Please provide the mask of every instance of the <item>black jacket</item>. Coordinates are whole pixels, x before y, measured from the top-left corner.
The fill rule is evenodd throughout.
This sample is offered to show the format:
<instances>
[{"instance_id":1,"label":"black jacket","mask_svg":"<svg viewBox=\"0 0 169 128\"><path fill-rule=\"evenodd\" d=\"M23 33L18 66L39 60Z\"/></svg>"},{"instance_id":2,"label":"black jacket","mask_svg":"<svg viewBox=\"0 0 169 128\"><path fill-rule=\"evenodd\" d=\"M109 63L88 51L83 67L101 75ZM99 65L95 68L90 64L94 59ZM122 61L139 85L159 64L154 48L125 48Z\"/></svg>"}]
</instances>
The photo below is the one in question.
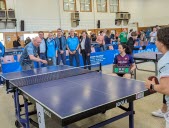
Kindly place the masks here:
<instances>
[{"instance_id":1,"label":"black jacket","mask_svg":"<svg viewBox=\"0 0 169 128\"><path fill-rule=\"evenodd\" d=\"M130 37L127 42L127 44L132 52L134 50L139 50L139 48L135 48L134 46L135 42L133 38L131 37ZM142 50L144 50L146 47L147 46L142 46Z\"/></svg>"},{"instance_id":2,"label":"black jacket","mask_svg":"<svg viewBox=\"0 0 169 128\"><path fill-rule=\"evenodd\" d=\"M85 44L85 52L87 53L91 53L91 42L90 38L86 37ZM81 48L81 43L83 39L83 37L80 43L80 50Z\"/></svg>"},{"instance_id":3,"label":"black jacket","mask_svg":"<svg viewBox=\"0 0 169 128\"><path fill-rule=\"evenodd\" d=\"M20 42L18 41L20 40L17 40L13 41L13 47L17 47L21 46Z\"/></svg>"},{"instance_id":4,"label":"black jacket","mask_svg":"<svg viewBox=\"0 0 169 128\"><path fill-rule=\"evenodd\" d=\"M134 48L135 41L134 40L132 37L130 37L127 42L127 44L132 52L134 50L139 50L139 48Z\"/></svg>"}]
</instances>

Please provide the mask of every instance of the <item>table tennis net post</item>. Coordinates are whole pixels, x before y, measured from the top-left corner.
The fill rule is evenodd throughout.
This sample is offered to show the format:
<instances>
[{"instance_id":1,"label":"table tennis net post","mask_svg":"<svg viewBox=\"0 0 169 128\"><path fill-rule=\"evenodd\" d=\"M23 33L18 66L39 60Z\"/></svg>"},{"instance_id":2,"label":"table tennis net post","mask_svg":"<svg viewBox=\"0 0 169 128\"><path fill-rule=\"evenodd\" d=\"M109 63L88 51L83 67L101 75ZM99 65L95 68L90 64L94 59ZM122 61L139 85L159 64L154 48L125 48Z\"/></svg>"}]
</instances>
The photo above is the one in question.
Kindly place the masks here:
<instances>
[{"instance_id":1,"label":"table tennis net post","mask_svg":"<svg viewBox=\"0 0 169 128\"><path fill-rule=\"evenodd\" d=\"M58 70L58 71L45 74L37 75L23 78L15 80L10 81L10 84L13 86L17 87L21 87L35 84L42 83L50 81L64 78L74 76L80 75L93 72L98 71L100 68L100 64L96 64L92 65L89 66L91 66L91 70L85 69L84 70L84 66L78 67L73 67L68 69L62 70Z\"/></svg>"}]
</instances>

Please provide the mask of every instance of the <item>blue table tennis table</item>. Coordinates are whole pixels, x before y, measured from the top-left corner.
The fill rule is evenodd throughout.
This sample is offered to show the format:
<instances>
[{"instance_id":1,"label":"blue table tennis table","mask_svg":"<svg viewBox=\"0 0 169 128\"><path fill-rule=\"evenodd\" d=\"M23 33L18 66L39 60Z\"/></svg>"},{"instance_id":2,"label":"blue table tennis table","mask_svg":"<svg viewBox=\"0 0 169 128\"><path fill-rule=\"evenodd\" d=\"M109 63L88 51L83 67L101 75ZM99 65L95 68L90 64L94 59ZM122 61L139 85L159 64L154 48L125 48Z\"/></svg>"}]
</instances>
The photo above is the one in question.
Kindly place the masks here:
<instances>
[{"instance_id":1,"label":"blue table tennis table","mask_svg":"<svg viewBox=\"0 0 169 128\"><path fill-rule=\"evenodd\" d=\"M162 53L158 52L142 52L144 53L140 53L134 54L134 58L136 65L136 69L142 71L153 72L154 72L157 77L157 64L159 60L163 55ZM155 70L154 71L145 69L142 69L138 68L137 64L144 63L146 62L154 62L155 66ZM135 71L135 80L136 78L136 70Z\"/></svg>"},{"instance_id":2,"label":"blue table tennis table","mask_svg":"<svg viewBox=\"0 0 169 128\"><path fill-rule=\"evenodd\" d=\"M101 127L112 122L125 117L129 115L129 128L134 128L134 106L133 101L144 97L153 93L146 89L143 82L116 77L111 76L103 74L99 72L92 71L80 68L73 68L69 66L56 66L53 72L49 71L54 67L44 69L32 70L22 72L18 72L18 77L16 77L15 73L2 75L4 79L8 80L9 84L12 89L14 93L14 98L16 113L16 117L19 124L26 128L30 128L30 112L28 107L29 103L28 101L36 105L37 111L38 123L40 128L44 128L46 123L46 116L57 123L61 127L67 128L71 124L78 121L89 117L106 111L113 108L118 107L126 111L120 115L119 115L89 127L92 128L96 128ZM25 119L20 112L20 106L19 95L23 96L25 112L24 113ZM129 107L127 108L121 105L128 103ZM53 126L54 128L57 126ZM49 127L52 128L52 126Z\"/></svg>"}]
</instances>

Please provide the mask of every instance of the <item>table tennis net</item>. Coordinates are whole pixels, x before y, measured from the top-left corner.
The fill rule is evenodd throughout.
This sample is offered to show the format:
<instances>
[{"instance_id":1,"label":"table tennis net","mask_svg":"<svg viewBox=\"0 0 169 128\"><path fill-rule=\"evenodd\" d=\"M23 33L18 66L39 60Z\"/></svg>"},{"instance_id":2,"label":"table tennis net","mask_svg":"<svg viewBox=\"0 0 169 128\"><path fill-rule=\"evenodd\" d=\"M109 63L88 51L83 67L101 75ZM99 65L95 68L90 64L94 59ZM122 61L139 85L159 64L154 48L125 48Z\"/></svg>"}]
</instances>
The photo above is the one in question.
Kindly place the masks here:
<instances>
[{"instance_id":1,"label":"table tennis net","mask_svg":"<svg viewBox=\"0 0 169 128\"><path fill-rule=\"evenodd\" d=\"M61 70L54 72L38 75L27 77L15 80L10 81L10 85L13 86L17 87L21 87L35 84L42 83L50 81L64 78L74 76L80 75L93 72L97 71L99 71L95 69L99 69L98 64L97 66L95 65L91 66L93 65L90 66L94 68L91 68L95 70L82 69L84 68L82 67L73 67L69 69Z\"/></svg>"}]
</instances>

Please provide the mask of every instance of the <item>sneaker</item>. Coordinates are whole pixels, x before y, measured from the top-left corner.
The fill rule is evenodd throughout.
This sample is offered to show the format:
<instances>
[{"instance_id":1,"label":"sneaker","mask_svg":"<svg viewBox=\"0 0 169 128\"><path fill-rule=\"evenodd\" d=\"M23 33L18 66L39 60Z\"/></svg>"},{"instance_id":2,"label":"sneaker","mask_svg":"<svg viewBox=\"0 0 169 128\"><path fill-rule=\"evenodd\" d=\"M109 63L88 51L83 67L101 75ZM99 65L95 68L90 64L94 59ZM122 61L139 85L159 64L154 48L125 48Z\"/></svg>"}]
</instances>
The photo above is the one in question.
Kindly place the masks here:
<instances>
[{"instance_id":1,"label":"sneaker","mask_svg":"<svg viewBox=\"0 0 169 128\"><path fill-rule=\"evenodd\" d=\"M164 114L166 114L162 112L160 108L159 110L152 112L152 115L157 117L164 118Z\"/></svg>"}]
</instances>

